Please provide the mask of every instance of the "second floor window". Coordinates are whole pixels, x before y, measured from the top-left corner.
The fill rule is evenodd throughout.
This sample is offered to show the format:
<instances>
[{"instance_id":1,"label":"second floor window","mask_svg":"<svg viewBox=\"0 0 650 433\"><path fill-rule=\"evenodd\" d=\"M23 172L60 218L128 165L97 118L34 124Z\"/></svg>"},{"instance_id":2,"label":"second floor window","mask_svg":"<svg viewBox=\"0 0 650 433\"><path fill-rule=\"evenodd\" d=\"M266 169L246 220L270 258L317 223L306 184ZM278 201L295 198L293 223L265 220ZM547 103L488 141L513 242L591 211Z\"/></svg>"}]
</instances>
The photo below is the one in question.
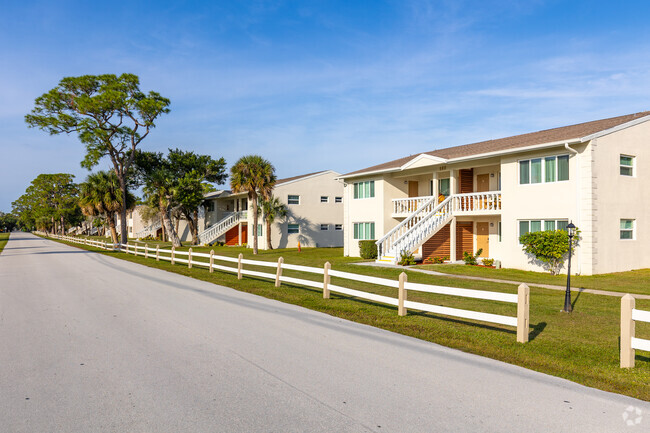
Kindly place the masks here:
<instances>
[{"instance_id":1,"label":"second floor window","mask_svg":"<svg viewBox=\"0 0 650 433\"><path fill-rule=\"evenodd\" d=\"M295 205L301 204L300 203L300 196L298 195L288 195L288 201L287 199L288 204Z\"/></svg>"},{"instance_id":2,"label":"second floor window","mask_svg":"<svg viewBox=\"0 0 650 433\"><path fill-rule=\"evenodd\" d=\"M634 157L632 156L620 155L620 175L629 176L634 176Z\"/></svg>"},{"instance_id":3,"label":"second floor window","mask_svg":"<svg viewBox=\"0 0 650 433\"><path fill-rule=\"evenodd\" d=\"M635 220L631 219L620 219L620 239L625 240L631 240L635 239Z\"/></svg>"},{"instance_id":4,"label":"second floor window","mask_svg":"<svg viewBox=\"0 0 650 433\"><path fill-rule=\"evenodd\" d=\"M447 198L450 194L450 181L449 177L444 179L439 179L439 194L443 195Z\"/></svg>"},{"instance_id":5,"label":"second floor window","mask_svg":"<svg viewBox=\"0 0 650 433\"><path fill-rule=\"evenodd\" d=\"M559 156L552 156L519 161L519 184L527 184L546 183L560 181L565 181L569 179L569 155L561 155Z\"/></svg>"},{"instance_id":6,"label":"second floor window","mask_svg":"<svg viewBox=\"0 0 650 433\"><path fill-rule=\"evenodd\" d=\"M375 181L366 181L362 182L354 183L354 199L370 198L375 197Z\"/></svg>"},{"instance_id":7,"label":"second floor window","mask_svg":"<svg viewBox=\"0 0 650 433\"><path fill-rule=\"evenodd\" d=\"M320 198L320 202L323 203L328 203L329 201L329 197L327 196L321 196Z\"/></svg>"}]
</instances>

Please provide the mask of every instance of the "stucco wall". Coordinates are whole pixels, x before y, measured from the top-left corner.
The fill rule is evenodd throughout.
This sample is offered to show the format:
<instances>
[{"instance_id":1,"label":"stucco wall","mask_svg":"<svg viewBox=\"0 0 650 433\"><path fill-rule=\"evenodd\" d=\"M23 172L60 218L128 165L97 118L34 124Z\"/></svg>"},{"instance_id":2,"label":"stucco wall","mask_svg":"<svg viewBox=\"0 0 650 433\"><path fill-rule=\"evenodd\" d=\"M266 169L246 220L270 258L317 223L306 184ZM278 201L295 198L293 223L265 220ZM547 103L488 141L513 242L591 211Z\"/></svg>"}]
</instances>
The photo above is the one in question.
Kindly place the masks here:
<instances>
[{"instance_id":1,"label":"stucco wall","mask_svg":"<svg viewBox=\"0 0 650 433\"><path fill-rule=\"evenodd\" d=\"M598 138L595 145L594 160L596 216L598 228L595 237L595 255L596 259L595 272L600 273L617 272L650 267L650 255L647 250L650 243L650 187L648 183L650 179L650 121ZM620 176L619 159L621 154L635 156L635 177ZM635 240L621 240L619 235L620 227L620 219L636 219Z\"/></svg>"}]
</instances>

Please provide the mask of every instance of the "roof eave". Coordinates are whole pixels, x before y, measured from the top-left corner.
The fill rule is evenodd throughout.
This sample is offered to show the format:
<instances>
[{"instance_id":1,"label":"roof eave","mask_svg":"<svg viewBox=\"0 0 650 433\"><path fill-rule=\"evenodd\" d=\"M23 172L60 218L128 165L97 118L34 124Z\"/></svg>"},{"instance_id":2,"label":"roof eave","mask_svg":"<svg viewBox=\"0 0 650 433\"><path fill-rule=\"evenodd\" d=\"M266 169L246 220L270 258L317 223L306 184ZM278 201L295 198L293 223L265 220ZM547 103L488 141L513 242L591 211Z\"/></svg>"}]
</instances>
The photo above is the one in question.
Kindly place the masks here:
<instances>
[{"instance_id":1,"label":"roof eave","mask_svg":"<svg viewBox=\"0 0 650 433\"><path fill-rule=\"evenodd\" d=\"M597 132L581 138L581 142L585 142L607 135L614 133L619 131L645 122L650 120L650 116L646 116L639 118L616 126L602 131Z\"/></svg>"}]
</instances>

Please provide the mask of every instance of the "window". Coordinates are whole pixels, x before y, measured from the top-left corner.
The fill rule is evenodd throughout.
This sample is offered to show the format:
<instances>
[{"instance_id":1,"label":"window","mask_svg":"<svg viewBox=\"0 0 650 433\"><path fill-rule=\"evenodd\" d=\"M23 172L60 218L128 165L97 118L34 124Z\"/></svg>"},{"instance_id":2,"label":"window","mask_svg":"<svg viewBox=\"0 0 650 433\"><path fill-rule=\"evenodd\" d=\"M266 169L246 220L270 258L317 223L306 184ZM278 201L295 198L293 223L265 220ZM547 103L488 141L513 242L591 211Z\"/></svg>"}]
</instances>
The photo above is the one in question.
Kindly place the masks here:
<instances>
[{"instance_id":1,"label":"window","mask_svg":"<svg viewBox=\"0 0 650 433\"><path fill-rule=\"evenodd\" d=\"M439 194L441 194L447 197L450 195L450 181L449 177L444 179L439 179Z\"/></svg>"},{"instance_id":2,"label":"window","mask_svg":"<svg viewBox=\"0 0 650 433\"><path fill-rule=\"evenodd\" d=\"M320 198L320 202L323 203L328 203L329 201L329 197L327 196L321 196Z\"/></svg>"},{"instance_id":3,"label":"window","mask_svg":"<svg viewBox=\"0 0 650 433\"><path fill-rule=\"evenodd\" d=\"M497 228L498 242L501 242L502 240L502 224L500 220L497 224Z\"/></svg>"},{"instance_id":4,"label":"window","mask_svg":"<svg viewBox=\"0 0 650 433\"><path fill-rule=\"evenodd\" d=\"M342 203L342 197L335 197L335 203Z\"/></svg>"},{"instance_id":5,"label":"window","mask_svg":"<svg viewBox=\"0 0 650 433\"><path fill-rule=\"evenodd\" d=\"M565 181L569 179L569 155L561 155L559 156L553 156L519 161L519 184L525 184L546 183L560 181Z\"/></svg>"},{"instance_id":6,"label":"window","mask_svg":"<svg viewBox=\"0 0 650 433\"><path fill-rule=\"evenodd\" d=\"M635 240L635 235L634 231L635 227L635 219L620 219L620 240Z\"/></svg>"},{"instance_id":7,"label":"window","mask_svg":"<svg viewBox=\"0 0 650 433\"><path fill-rule=\"evenodd\" d=\"M262 224L258 224L257 228L258 228L257 232L257 236L261 236L263 235L262 230Z\"/></svg>"},{"instance_id":8,"label":"window","mask_svg":"<svg viewBox=\"0 0 650 433\"><path fill-rule=\"evenodd\" d=\"M374 239L375 233L375 222L363 222L361 223L354 223L354 240L370 240Z\"/></svg>"},{"instance_id":9,"label":"window","mask_svg":"<svg viewBox=\"0 0 650 433\"><path fill-rule=\"evenodd\" d=\"M329 224L321 224L320 226L320 230L323 231L328 231L329 229Z\"/></svg>"},{"instance_id":10,"label":"window","mask_svg":"<svg viewBox=\"0 0 650 433\"><path fill-rule=\"evenodd\" d=\"M297 205L300 204L300 196L298 195L288 195L288 204L293 204Z\"/></svg>"},{"instance_id":11,"label":"window","mask_svg":"<svg viewBox=\"0 0 650 433\"><path fill-rule=\"evenodd\" d=\"M620 175L629 176L634 176L634 157L632 156L620 155Z\"/></svg>"},{"instance_id":12,"label":"window","mask_svg":"<svg viewBox=\"0 0 650 433\"><path fill-rule=\"evenodd\" d=\"M538 232L543 230L546 231L565 230L568 224L568 220L550 220L519 220L519 236L526 234L530 232ZM499 242L501 238L501 227L499 222L498 230Z\"/></svg>"},{"instance_id":13,"label":"window","mask_svg":"<svg viewBox=\"0 0 650 433\"><path fill-rule=\"evenodd\" d=\"M342 229L342 224L335 224L335 231L342 231L343 227Z\"/></svg>"},{"instance_id":14,"label":"window","mask_svg":"<svg viewBox=\"0 0 650 433\"><path fill-rule=\"evenodd\" d=\"M214 210L214 203L213 201L209 201L205 203L205 210L208 212L213 212Z\"/></svg>"},{"instance_id":15,"label":"window","mask_svg":"<svg viewBox=\"0 0 650 433\"><path fill-rule=\"evenodd\" d=\"M375 186L374 181L366 181L364 182L354 183L354 199L358 199L369 198L375 197Z\"/></svg>"},{"instance_id":16,"label":"window","mask_svg":"<svg viewBox=\"0 0 650 433\"><path fill-rule=\"evenodd\" d=\"M291 234L299 233L299 224L288 224L288 233Z\"/></svg>"}]
</instances>

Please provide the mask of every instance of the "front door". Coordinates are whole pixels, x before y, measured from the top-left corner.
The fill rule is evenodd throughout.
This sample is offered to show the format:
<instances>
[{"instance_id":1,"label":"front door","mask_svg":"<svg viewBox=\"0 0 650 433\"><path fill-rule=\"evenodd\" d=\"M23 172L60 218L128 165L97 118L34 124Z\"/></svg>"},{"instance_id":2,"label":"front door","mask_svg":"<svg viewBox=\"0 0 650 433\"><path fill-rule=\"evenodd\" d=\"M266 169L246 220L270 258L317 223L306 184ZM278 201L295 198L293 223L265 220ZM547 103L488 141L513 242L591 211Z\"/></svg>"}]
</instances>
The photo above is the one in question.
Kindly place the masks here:
<instances>
[{"instance_id":1,"label":"front door","mask_svg":"<svg viewBox=\"0 0 650 433\"><path fill-rule=\"evenodd\" d=\"M489 257L489 222L476 222L477 230L477 252L480 248L483 250L479 257L485 257L485 258Z\"/></svg>"},{"instance_id":2,"label":"front door","mask_svg":"<svg viewBox=\"0 0 650 433\"><path fill-rule=\"evenodd\" d=\"M482 175L477 175L477 192L485 192L489 191L489 174L480 174Z\"/></svg>"},{"instance_id":3,"label":"front door","mask_svg":"<svg viewBox=\"0 0 650 433\"><path fill-rule=\"evenodd\" d=\"M411 197L418 197L418 181L409 181L408 184L408 196Z\"/></svg>"}]
</instances>

